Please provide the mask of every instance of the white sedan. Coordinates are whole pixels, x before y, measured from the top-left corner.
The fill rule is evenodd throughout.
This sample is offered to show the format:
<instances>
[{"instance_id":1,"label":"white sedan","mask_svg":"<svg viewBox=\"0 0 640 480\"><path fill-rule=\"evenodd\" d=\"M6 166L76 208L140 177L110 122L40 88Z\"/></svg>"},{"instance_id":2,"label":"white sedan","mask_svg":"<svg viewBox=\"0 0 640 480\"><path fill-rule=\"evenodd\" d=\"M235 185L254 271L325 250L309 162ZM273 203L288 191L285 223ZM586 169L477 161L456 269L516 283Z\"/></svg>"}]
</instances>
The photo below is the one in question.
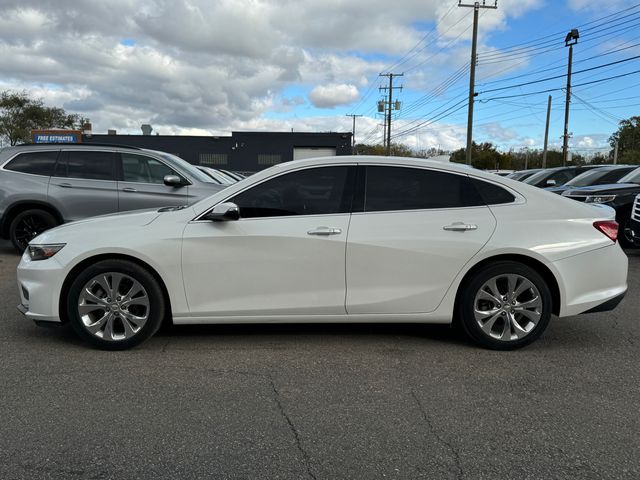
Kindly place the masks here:
<instances>
[{"instance_id":1,"label":"white sedan","mask_svg":"<svg viewBox=\"0 0 640 480\"><path fill-rule=\"evenodd\" d=\"M460 323L470 338L486 348L513 349L530 343L543 333L553 314L560 317L613 309L627 290L627 258L616 241L618 227L608 209L598 209L522 183L461 166L416 159L360 156L323 158L284 163L255 174L192 206L135 212L88 219L49 230L33 240L18 265L19 309L36 323L68 322L81 337L100 349L127 349L154 335L164 320L179 324L302 322L389 322Z\"/></svg>"}]
</instances>

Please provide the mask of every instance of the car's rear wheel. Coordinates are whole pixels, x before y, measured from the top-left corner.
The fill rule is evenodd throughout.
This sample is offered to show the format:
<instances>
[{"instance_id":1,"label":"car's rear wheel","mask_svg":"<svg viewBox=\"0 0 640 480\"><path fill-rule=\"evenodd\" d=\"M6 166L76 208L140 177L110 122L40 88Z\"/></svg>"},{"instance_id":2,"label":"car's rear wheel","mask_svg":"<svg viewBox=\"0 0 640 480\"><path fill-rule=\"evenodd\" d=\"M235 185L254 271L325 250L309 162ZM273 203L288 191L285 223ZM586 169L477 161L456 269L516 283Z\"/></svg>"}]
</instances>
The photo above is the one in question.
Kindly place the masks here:
<instances>
[{"instance_id":1,"label":"car's rear wheel","mask_svg":"<svg viewBox=\"0 0 640 480\"><path fill-rule=\"evenodd\" d=\"M38 209L29 209L19 213L14 217L9 226L9 234L11 241L18 253L22 254L31 240L41 233L58 225L57 219L50 213L44 210Z\"/></svg>"},{"instance_id":2,"label":"car's rear wheel","mask_svg":"<svg viewBox=\"0 0 640 480\"><path fill-rule=\"evenodd\" d=\"M552 297L548 286L540 274L529 266L517 262L503 261L483 268L461 286L462 290L459 299L458 311L463 328L470 338L483 347L498 350L509 350L519 348L529 344L538 338L545 330L550 320L552 308Z\"/></svg>"},{"instance_id":3,"label":"car's rear wheel","mask_svg":"<svg viewBox=\"0 0 640 480\"><path fill-rule=\"evenodd\" d=\"M83 270L72 282L66 301L67 315L73 328L79 336L97 348L108 350L124 350L137 345L149 338L160 328L165 311L165 301L157 280L146 270L137 264L124 260L105 260L92 265Z\"/></svg>"}]
</instances>

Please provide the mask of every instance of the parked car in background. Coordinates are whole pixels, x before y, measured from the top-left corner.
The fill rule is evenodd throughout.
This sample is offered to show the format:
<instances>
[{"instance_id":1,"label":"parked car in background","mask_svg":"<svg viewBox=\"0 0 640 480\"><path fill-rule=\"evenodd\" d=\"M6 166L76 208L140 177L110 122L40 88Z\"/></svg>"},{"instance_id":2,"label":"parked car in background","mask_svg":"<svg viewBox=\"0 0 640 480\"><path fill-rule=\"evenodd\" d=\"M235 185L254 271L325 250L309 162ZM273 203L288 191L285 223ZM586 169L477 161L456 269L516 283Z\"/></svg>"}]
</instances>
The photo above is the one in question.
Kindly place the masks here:
<instances>
[{"instance_id":1,"label":"parked car in background","mask_svg":"<svg viewBox=\"0 0 640 480\"><path fill-rule=\"evenodd\" d=\"M22 313L39 323L69 322L78 335L96 347L115 350L129 348L154 335L165 317L177 324L292 322L390 322L450 323L458 320L471 339L484 347L502 350L520 348L541 336L553 314L561 317L613 309L627 290L627 258L616 242L617 226L609 209L582 204L515 181L453 164L406 158L355 156L317 158L283 163L260 172L190 207L145 211L101 217L47 231L31 241L17 269Z\"/></svg>"},{"instance_id":2,"label":"parked car in background","mask_svg":"<svg viewBox=\"0 0 640 480\"><path fill-rule=\"evenodd\" d=\"M81 145L46 144L42 145L26 145L4 149L0 154L0 233L3 238L10 240L18 252L22 252L30 240L46 230L60 224L93 216L154 207L189 205L218 191L223 188L192 165L176 156L163 152L130 147L91 144Z\"/></svg>"},{"instance_id":3,"label":"parked car in background","mask_svg":"<svg viewBox=\"0 0 640 480\"><path fill-rule=\"evenodd\" d=\"M632 209L630 221L630 230L631 228L630 236L635 247L640 247L640 194L636 196Z\"/></svg>"},{"instance_id":4,"label":"parked car in background","mask_svg":"<svg viewBox=\"0 0 640 480\"><path fill-rule=\"evenodd\" d=\"M563 185L552 187L545 187L549 191L559 194L569 189L598 185L611 184L616 182L629 173L634 170L638 166L626 165L610 165L596 168L586 171L570 180Z\"/></svg>"},{"instance_id":5,"label":"parked car in background","mask_svg":"<svg viewBox=\"0 0 640 480\"><path fill-rule=\"evenodd\" d=\"M205 166L197 166L197 168L213 179L217 183L221 185L225 185L226 186L237 182L237 179L228 175L220 170Z\"/></svg>"},{"instance_id":6,"label":"parked car in background","mask_svg":"<svg viewBox=\"0 0 640 480\"><path fill-rule=\"evenodd\" d=\"M519 181L523 181L527 178L528 178L534 174L541 171L543 169L529 169L525 170L522 170L514 172L506 176L508 178Z\"/></svg>"},{"instance_id":7,"label":"parked car in background","mask_svg":"<svg viewBox=\"0 0 640 480\"><path fill-rule=\"evenodd\" d=\"M247 177L244 176L246 175L241 174L241 173L220 169L221 172L239 181Z\"/></svg>"},{"instance_id":8,"label":"parked car in background","mask_svg":"<svg viewBox=\"0 0 640 480\"><path fill-rule=\"evenodd\" d=\"M525 179L524 182L531 185L542 188L562 185L579 175L587 171L602 166L600 165L587 165L585 166L573 166L549 168L544 169Z\"/></svg>"},{"instance_id":9,"label":"parked car in background","mask_svg":"<svg viewBox=\"0 0 640 480\"><path fill-rule=\"evenodd\" d=\"M500 169L496 170L487 170L487 172L495 174L500 176L504 176L506 177L514 173L514 170L511 170Z\"/></svg>"},{"instance_id":10,"label":"parked car in background","mask_svg":"<svg viewBox=\"0 0 640 480\"><path fill-rule=\"evenodd\" d=\"M640 167L637 167L629 173L616 182L611 184L577 188L566 190L562 195L577 201L588 203L602 203L613 207L616 211L616 219L620 226L620 244L625 247L630 247L634 246L633 238L631 234L630 223L632 209L635 198L640 192Z\"/></svg>"}]
</instances>

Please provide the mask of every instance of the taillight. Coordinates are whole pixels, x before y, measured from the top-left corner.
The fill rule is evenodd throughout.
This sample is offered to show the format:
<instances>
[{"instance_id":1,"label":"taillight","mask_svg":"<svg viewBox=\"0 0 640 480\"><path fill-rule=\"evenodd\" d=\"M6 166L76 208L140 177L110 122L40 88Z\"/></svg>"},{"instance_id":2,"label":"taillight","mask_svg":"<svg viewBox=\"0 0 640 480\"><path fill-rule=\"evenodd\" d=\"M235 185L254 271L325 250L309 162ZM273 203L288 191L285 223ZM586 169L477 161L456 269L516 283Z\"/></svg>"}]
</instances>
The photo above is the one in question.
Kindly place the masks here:
<instances>
[{"instance_id":1,"label":"taillight","mask_svg":"<svg viewBox=\"0 0 640 480\"><path fill-rule=\"evenodd\" d=\"M616 242L618 234L619 226L617 222L612 220L606 221L597 221L593 223L593 226L614 242Z\"/></svg>"}]
</instances>

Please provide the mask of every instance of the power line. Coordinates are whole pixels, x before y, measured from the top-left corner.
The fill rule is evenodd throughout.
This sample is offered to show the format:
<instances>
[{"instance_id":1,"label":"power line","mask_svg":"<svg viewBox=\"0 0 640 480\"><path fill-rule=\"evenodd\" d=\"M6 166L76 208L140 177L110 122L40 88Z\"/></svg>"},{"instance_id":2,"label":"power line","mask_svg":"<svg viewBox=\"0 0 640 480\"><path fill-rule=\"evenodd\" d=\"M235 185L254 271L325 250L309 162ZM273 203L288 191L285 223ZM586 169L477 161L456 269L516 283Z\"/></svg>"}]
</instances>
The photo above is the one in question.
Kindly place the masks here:
<instances>
[{"instance_id":1,"label":"power line","mask_svg":"<svg viewBox=\"0 0 640 480\"><path fill-rule=\"evenodd\" d=\"M558 75L556 76L548 77L527 82L523 83L490 89L479 92L479 94L482 94L514 88L530 85L544 82L560 78L563 78L567 75ZM640 58L640 54L635 56L608 63L596 66L573 72L574 75L591 71L623 63Z\"/></svg>"},{"instance_id":2,"label":"power line","mask_svg":"<svg viewBox=\"0 0 640 480\"><path fill-rule=\"evenodd\" d=\"M494 100L501 99L515 98L517 97L534 95L542 93L549 93L555 91L563 90L565 88L561 87L559 88L553 88L539 91L506 96L496 97L487 99L479 100L479 102L484 103ZM599 83L635 74L640 73L640 69L635 71L629 72L622 74L582 83L574 85L574 87L584 86Z\"/></svg>"}]
</instances>

